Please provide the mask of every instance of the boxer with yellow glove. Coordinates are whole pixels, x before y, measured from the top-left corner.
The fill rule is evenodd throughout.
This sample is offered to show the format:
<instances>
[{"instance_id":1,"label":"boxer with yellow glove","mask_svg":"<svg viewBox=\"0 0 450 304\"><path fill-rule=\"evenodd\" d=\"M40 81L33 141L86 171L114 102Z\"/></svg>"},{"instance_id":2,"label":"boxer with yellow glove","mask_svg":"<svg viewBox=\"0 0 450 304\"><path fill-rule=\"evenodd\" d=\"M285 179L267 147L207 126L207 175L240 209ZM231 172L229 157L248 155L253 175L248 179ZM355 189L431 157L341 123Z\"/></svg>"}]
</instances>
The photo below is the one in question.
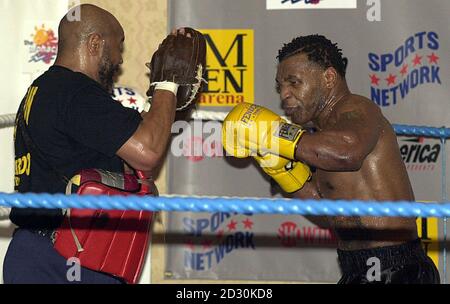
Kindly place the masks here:
<instances>
[{"instance_id":1,"label":"boxer with yellow glove","mask_svg":"<svg viewBox=\"0 0 450 304\"><path fill-rule=\"evenodd\" d=\"M297 144L302 135L305 131L298 125L288 123L281 117L268 109L257 105L246 103L240 103L231 110L223 122L223 132L226 142L223 147L232 148L226 151L236 157L246 157L254 155L256 153L262 155L270 153L284 157L291 160L295 160L295 152Z\"/></svg>"},{"instance_id":2,"label":"boxer with yellow glove","mask_svg":"<svg viewBox=\"0 0 450 304\"><path fill-rule=\"evenodd\" d=\"M264 156L254 156L254 158L258 163L264 172L277 182L280 187L287 193L292 193L297 191L301 189L311 176L311 172L308 166L300 162L296 162L269 153Z\"/></svg>"},{"instance_id":3,"label":"boxer with yellow glove","mask_svg":"<svg viewBox=\"0 0 450 304\"><path fill-rule=\"evenodd\" d=\"M303 163L293 161L296 144L301 135L304 131L300 127L296 125L286 123L280 116L263 107L246 103L241 103L234 108L227 116L224 121L222 132L222 138L224 149L233 156L241 158L253 156L265 173L275 180L283 190L289 193L295 192L301 189L306 181L308 181L311 175L309 167ZM285 154L281 156L275 154Z\"/></svg>"}]
</instances>

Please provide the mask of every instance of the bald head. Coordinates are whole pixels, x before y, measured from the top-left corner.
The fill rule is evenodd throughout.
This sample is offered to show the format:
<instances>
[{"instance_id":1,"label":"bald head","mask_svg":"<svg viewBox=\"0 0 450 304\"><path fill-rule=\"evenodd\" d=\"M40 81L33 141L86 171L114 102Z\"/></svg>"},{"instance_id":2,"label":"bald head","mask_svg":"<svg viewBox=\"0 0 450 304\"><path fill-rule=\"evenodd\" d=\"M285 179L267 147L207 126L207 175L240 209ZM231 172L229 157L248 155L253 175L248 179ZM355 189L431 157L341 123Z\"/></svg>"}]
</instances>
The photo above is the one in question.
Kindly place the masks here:
<instances>
[{"instance_id":1,"label":"bald head","mask_svg":"<svg viewBox=\"0 0 450 304\"><path fill-rule=\"evenodd\" d=\"M120 24L114 16L105 10L93 5L88 4L84 4L74 8L79 16L78 20L73 20L72 9L61 21L59 27L59 33L58 54L54 65L62 66L76 72L80 72L100 83L107 90L111 92L112 90L114 78L118 73L123 60L122 56L124 45L124 33Z\"/></svg>"},{"instance_id":2,"label":"bald head","mask_svg":"<svg viewBox=\"0 0 450 304\"><path fill-rule=\"evenodd\" d=\"M60 22L58 30L59 36L58 51L60 55L68 52L72 52L75 50L92 35L96 34L105 39L118 35L123 37L123 30L120 24L112 14L101 8L90 4L83 4L72 9L79 9L81 18L78 21L72 20L69 15L71 12L64 16Z\"/></svg>"}]
</instances>

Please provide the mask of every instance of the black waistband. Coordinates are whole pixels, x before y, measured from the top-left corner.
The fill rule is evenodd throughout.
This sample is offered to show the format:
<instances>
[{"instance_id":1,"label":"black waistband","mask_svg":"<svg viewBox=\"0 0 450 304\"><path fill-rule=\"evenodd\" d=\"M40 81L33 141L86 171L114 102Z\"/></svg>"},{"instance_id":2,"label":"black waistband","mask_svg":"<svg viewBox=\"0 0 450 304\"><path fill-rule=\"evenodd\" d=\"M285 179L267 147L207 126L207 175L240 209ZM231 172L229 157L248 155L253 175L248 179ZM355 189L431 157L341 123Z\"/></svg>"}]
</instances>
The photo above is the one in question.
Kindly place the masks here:
<instances>
[{"instance_id":1,"label":"black waistband","mask_svg":"<svg viewBox=\"0 0 450 304\"><path fill-rule=\"evenodd\" d=\"M420 238L407 243L399 245L380 247L368 249L356 250L337 250L340 267L344 273L350 273L366 271L373 266L373 262L369 261L370 258L375 257L379 259L381 269L385 269L397 265L402 265L417 261L422 261L426 258L426 254L422 248Z\"/></svg>"}]
</instances>

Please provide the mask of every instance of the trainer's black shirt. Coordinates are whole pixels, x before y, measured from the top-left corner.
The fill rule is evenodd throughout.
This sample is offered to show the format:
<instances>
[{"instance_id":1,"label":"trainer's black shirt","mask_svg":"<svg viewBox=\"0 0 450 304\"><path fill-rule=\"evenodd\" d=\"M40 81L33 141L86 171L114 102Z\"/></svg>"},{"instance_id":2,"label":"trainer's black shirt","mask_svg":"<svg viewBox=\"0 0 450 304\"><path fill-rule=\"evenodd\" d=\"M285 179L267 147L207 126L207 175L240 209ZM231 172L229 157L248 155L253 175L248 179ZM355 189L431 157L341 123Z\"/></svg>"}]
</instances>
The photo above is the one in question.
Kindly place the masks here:
<instances>
[{"instance_id":1,"label":"trainer's black shirt","mask_svg":"<svg viewBox=\"0 0 450 304\"><path fill-rule=\"evenodd\" d=\"M115 155L117 151L133 134L141 121L141 117L137 111L124 107L113 99L96 81L81 73L75 72L60 66L53 66L33 82L22 102L25 104L24 116L26 128L35 146L44 154L45 162L40 158L32 147L26 145L20 127L17 122L14 134L15 156L15 190L19 192L48 193L65 193L66 181L54 171L52 167L70 179L74 175L81 169L96 168L117 172L123 172L123 164L120 158ZM13 208L10 215L11 221L20 227L35 228L55 228L60 225L62 218L61 209L21 209Z\"/></svg>"}]
</instances>

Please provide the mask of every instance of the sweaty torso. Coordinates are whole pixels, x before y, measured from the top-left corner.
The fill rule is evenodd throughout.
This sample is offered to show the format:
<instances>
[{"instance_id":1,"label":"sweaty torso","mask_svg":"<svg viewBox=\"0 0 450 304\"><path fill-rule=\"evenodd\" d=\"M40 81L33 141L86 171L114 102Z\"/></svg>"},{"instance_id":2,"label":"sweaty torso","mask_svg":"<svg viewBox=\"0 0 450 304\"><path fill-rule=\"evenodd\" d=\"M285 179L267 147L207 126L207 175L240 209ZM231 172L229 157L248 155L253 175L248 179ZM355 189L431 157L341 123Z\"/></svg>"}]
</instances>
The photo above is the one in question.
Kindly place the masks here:
<instances>
[{"instance_id":1,"label":"sweaty torso","mask_svg":"<svg viewBox=\"0 0 450 304\"><path fill-rule=\"evenodd\" d=\"M315 181L319 196L325 199L364 200L390 201L405 200L410 201L414 200L414 196L405 167L400 155L396 136L388 121L381 115L381 132L375 147L364 160L360 169L356 171L344 172L333 172L321 170L316 171ZM327 219L337 235L339 248L347 250L393 245L417 238L417 230L414 218L383 217L351 217L335 216ZM333 126L340 109L336 109L322 130ZM368 103L359 96L352 95L352 102L359 103L359 102ZM368 108L373 105L367 104Z\"/></svg>"}]
</instances>

